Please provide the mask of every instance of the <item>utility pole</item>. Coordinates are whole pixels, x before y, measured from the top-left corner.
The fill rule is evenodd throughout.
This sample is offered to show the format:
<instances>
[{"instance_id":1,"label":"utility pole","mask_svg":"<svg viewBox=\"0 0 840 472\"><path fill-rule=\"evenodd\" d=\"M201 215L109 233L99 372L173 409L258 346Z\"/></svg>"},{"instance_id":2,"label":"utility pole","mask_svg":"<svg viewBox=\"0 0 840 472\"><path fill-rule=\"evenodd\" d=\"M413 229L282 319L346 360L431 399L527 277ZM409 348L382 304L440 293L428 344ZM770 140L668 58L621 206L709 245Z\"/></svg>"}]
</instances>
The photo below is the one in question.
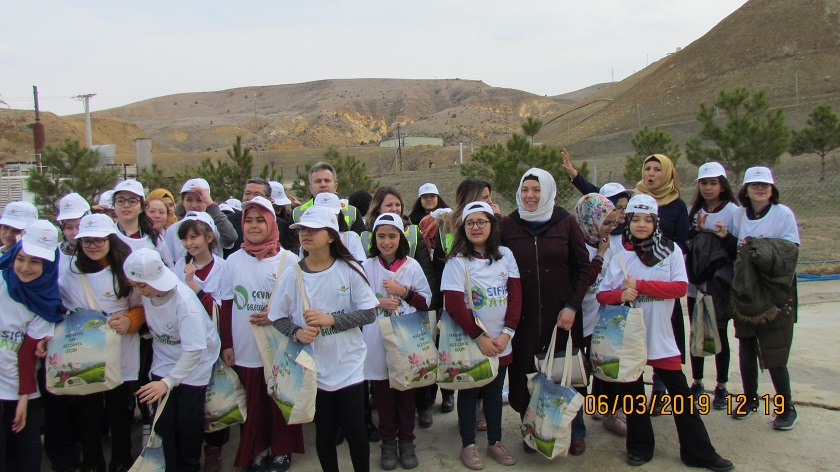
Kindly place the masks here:
<instances>
[{"instance_id":1,"label":"utility pole","mask_svg":"<svg viewBox=\"0 0 840 472\"><path fill-rule=\"evenodd\" d=\"M86 147L91 149L92 145L92 139L91 122L89 102L90 98L97 94L85 94L72 97L77 100L83 101L85 112L86 134Z\"/></svg>"},{"instance_id":2,"label":"utility pole","mask_svg":"<svg viewBox=\"0 0 840 472\"><path fill-rule=\"evenodd\" d=\"M397 130L398 152L398 170L401 174L402 170L402 165L401 146L400 125L398 122L397 126Z\"/></svg>"}]
</instances>

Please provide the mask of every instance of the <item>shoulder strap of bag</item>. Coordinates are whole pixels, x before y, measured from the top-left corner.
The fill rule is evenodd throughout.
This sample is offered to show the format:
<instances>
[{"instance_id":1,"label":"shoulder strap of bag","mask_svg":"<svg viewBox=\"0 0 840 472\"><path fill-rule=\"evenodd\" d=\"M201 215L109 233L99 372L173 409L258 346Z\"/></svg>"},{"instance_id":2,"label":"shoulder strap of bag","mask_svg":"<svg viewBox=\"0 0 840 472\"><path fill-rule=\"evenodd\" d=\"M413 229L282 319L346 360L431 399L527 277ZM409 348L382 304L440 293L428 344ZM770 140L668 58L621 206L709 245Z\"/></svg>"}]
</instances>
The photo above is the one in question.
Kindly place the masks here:
<instances>
[{"instance_id":1,"label":"shoulder strap of bag","mask_svg":"<svg viewBox=\"0 0 840 472\"><path fill-rule=\"evenodd\" d=\"M628 272L626 266L626 264L622 256L619 251L616 251L616 255L620 265L625 278L628 277Z\"/></svg>"},{"instance_id":2,"label":"shoulder strap of bag","mask_svg":"<svg viewBox=\"0 0 840 472\"><path fill-rule=\"evenodd\" d=\"M413 259L410 257L406 257L406 261L400 266L394 274L390 280L395 281L398 276L408 264L410 259L411 260ZM392 310L392 314L394 315L398 315L399 314L397 310ZM389 296L392 298L398 298L400 297L393 296Z\"/></svg>"},{"instance_id":3,"label":"shoulder strap of bag","mask_svg":"<svg viewBox=\"0 0 840 472\"><path fill-rule=\"evenodd\" d=\"M300 268L299 264L294 264L298 286L302 302L304 311L310 309L309 301L306 294L303 281L302 272L301 268Z\"/></svg>"},{"instance_id":4,"label":"shoulder strap of bag","mask_svg":"<svg viewBox=\"0 0 840 472\"><path fill-rule=\"evenodd\" d=\"M93 293L93 291L86 276L83 272L80 277L85 294L88 302L91 308L101 312L102 310L100 306Z\"/></svg>"},{"instance_id":5,"label":"shoulder strap of bag","mask_svg":"<svg viewBox=\"0 0 840 472\"><path fill-rule=\"evenodd\" d=\"M156 411L151 428L151 433L145 447L151 447L153 440L155 436L155 430L156 424L162 413L165 407L169 397L170 391L168 390L167 392L159 402L159 404L156 409Z\"/></svg>"},{"instance_id":6,"label":"shoulder strap of bag","mask_svg":"<svg viewBox=\"0 0 840 472\"><path fill-rule=\"evenodd\" d=\"M285 267L286 263L287 255L287 251L281 248L281 257L278 266L276 277L275 284L272 290L267 308L270 309L275 295L277 291L277 287L283 271Z\"/></svg>"}]
</instances>

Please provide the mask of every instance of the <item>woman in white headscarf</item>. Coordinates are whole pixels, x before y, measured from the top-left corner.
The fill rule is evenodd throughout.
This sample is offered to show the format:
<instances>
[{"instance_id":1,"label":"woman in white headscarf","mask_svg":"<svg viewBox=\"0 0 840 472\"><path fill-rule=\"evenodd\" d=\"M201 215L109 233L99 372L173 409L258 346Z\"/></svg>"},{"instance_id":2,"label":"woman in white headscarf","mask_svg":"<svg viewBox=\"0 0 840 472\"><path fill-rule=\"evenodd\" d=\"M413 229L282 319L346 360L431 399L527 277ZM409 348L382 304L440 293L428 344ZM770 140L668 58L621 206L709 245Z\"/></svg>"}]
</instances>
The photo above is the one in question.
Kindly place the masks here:
<instances>
[{"instance_id":1,"label":"woman in white headscarf","mask_svg":"<svg viewBox=\"0 0 840 472\"><path fill-rule=\"evenodd\" d=\"M523 416L531 397L528 392L526 374L534 371L533 360L535 354L546 349L554 329L560 328L557 342L559 347L564 347L570 335L575 346L583 346L583 334L581 305L588 283L584 280L589 266L589 255L586 249L584 236L574 216L555 204L556 186L554 178L545 170L533 168L525 172L520 182L516 197L518 209L501 219L502 244L512 251L520 268L523 300L521 319L512 343L513 361L509 368L510 405ZM585 428L581 414L573 423L570 454L579 455L585 451Z\"/></svg>"}]
</instances>

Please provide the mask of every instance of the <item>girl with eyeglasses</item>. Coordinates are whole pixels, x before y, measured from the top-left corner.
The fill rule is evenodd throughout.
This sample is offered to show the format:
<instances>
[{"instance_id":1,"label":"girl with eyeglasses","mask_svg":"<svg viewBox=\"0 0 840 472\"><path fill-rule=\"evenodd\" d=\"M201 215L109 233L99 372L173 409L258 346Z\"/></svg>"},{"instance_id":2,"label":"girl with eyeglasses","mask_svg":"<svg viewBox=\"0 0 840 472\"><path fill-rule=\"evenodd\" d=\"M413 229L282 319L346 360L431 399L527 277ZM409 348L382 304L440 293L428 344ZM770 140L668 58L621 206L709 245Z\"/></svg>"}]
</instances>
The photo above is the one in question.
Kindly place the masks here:
<instances>
[{"instance_id":1,"label":"girl with eyeglasses","mask_svg":"<svg viewBox=\"0 0 840 472\"><path fill-rule=\"evenodd\" d=\"M175 268L171 253L165 245L163 235L155 226L154 221L145 213L145 191L141 183L135 180L129 179L116 184L112 200L117 219L116 225L118 237L130 247L132 251L144 247L158 251L165 265L171 269Z\"/></svg>"},{"instance_id":2,"label":"girl with eyeglasses","mask_svg":"<svg viewBox=\"0 0 840 472\"><path fill-rule=\"evenodd\" d=\"M133 413L133 396L140 369L140 340L138 332L145 323L145 314L140 294L133 290L122 267L131 250L116 233L116 228L111 219L105 214L86 215L81 219L74 260L69 271L60 277L59 286L62 302L69 310L88 309L104 312L108 317L108 323L121 337L121 371L124 383L107 392L77 396L80 418L79 427L83 458L82 469L105 472L106 466L102 444L103 423L107 423L111 434L111 457L107 471L127 471L133 464L130 429ZM89 284L96 303L92 305L85 293L83 278Z\"/></svg>"},{"instance_id":3,"label":"girl with eyeglasses","mask_svg":"<svg viewBox=\"0 0 840 472\"><path fill-rule=\"evenodd\" d=\"M466 468L478 470L484 467L476 445L476 412L479 395L483 401L483 409L487 424L487 454L501 465L510 466L516 463L515 457L507 450L502 442L502 392L508 367L513 359L511 342L520 320L522 296L517 263L509 249L502 246L498 222L491 207L486 202L472 202L465 206L462 215L462 224L455 235L451 252L443 272L441 287L446 312L478 345L484 355L499 358L499 370L495 379L483 387L460 390L457 400L457 407L462 445L460 456ZM487 327L487 335L475 324L476 317ZM466 281L468 271L471 284L468 292ZM470 310L468 297L473 299L474 310Z\"/></svg>"}]
</instances>

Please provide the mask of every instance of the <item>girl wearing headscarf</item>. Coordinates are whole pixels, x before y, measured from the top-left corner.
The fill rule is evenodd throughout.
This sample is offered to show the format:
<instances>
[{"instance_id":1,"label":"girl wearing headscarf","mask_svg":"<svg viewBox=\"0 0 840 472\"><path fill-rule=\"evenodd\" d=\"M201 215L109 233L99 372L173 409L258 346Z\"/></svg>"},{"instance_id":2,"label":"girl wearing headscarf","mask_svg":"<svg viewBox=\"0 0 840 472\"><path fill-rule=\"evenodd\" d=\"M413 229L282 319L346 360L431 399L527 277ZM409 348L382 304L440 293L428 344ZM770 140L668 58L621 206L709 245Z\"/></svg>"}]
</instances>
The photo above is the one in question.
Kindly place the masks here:
<instances>
[{"instance_id":1,"label":"girl wearing headscarf","mask_svg":"<svg viewBox=\"0 0 840 472\"><path fill-rule=\"evenodd\" d=\"M591 193L582 197L576 204L574 213L583 233L590 258L589 276L587 282L591 282L582 303L583 332L587 358L589 355L592 336L597 322L600 305L596 299L597 291L613 252L611 248L611 232L620 225L621 216L612 203L606 196L596 193ZM618 384L603 381L596 377L593 381L592 394L597 398L602 395L606 396L608 404L612 404L618 393ZM602 426L622 436L626 434L626 419L623 413L603 415ZM620 236L616 245L621 245Z\"/></svg>"},{"instance_id":2,"label":"girl wearing headscarf","mask_svg":"<svg viewBox=\"0 0 840 472\"><path fill-rule=\"evenodd\" d=\"M279 231L273 204L263 196L242 203L242 219L243 241L239 250L228 257L218 278L219 294L222 301L220 317L221 358L229 366L235 366L246 392L249 415L242 428L238 450L234 462L235 467L251 470L287 470L291 463L291 454L305 452L301 425L288 425L268 393L263 372L263 364L256 341L249 325L266 326L270 324L267 317L271 293L275 291L282 270L292 270L298 259L295 254L282 248L279 242Z\"/></svg>"},{"instance_id":3,"label":"girl wearing headscarf","mask_svg":"<svg viewBox=\"0 0 840 472\"><path fill-rule=\"evenodd\" d=\"M687 249L685 243L689 238L689 222L687 205L680 197L678 174L670 158L661 154L655 154L646 158L643 164L642 179L635 188L635 193L649 195L655 199L658 207L658 227L663 236L679 246L684 254ZM671 321L676 342L680 352L681 362L685 364L685 329L682 308L680 303L675 303L671 317ZM665 388L657 375L653 376L653 385L652 398L663 399L666 393ZM652 416L658 416L665 403L664 399L652 407Z\"/></svg>"},{"instance_id":4,"label":"girl wearing headscarf","mask_svg":"<svg viewBox=\"0 0 840 472\"><path fill-rule=\"evenodd\" d=\"M147 196L147 200L158 199L164 202L167 209L167 221L163 228L167 228L179 220L175 214L175 197L171 192L163 188L158 188L149 192Z\"/></svg>"},{"instance_id":5,"label":"girl wearing headscarf","mask_svg":"<svg viewBox=\"0 0 840 472\"><path fill-rule=\"evenodd\" d=\"M3 308L3 315L0 319L0 327L5 335L3 341L5 349L0 349L0 405L5 412L0 425L5 431L0 446L0 469L30 472L41 471L41 443L40 432L41 406L36 379L36 352L40 340L53 334L54 323L62 318L62 306L57 287L58 271L57 230L50 222L37 220L27 225L23 232L22 240L12 245L0 259L0 304Z\"/></svg>"},{"instance_id":6,"label":"girl wearing headscarf","mask_svg":"<svg viewBox=\"0 0 840 472\"><path fill-rule=\"evenodd\" d=\"M589 263L584 237L575 218L564 209L555 205L556 185L552 176L544 170L532 167L522 176L516 197L518 209L501 219L500 225L503 245L512 251L520 268L523 298L521 319L512 343L513 359L509 369L510 405L523 416L530 399L527 387L527 374L535 371L533 361L534 355L546 349L554 329L561 328L556 344L561 347L571 338L575 346L583 347L583 330L581 304L587 288L585 277ZM581 413L573 422L570 452L574 455L581 455L585 449L585 428ZM526 452L537 452L531 449L526 446Z\"/></svg>"},{"instance_id":7,"label":"girl wearing headscarf","mask_svg":"<svg viewBox=\"0 0 840 472\"><path fill-rule=\"evenodd\" d=\"M675 400L673 407L673 416L678 432L681 459L685 465L724 472L734 468L733 464L719 455L712 446L699 409L687 408L686 404L692 404L691 392L681 366L680 352L675 341L669 318L675 304L687 293L688 281L682 251L678 245L664 237L660 228L656 201L652 196L642 194L632 197L628 204L626 225L621 247L614 248L615 255L609 264L596 297L602 305L616 305L631 302L643 310L646 333L647 363L661 379ZM643 407L627 410L627 463L632 466L640 466L652 460L654 453L655 438L649 415ZM619 385L622 398L643 396L645 388L642 375L634 381Z\"/></svg>"}]
</instances>

